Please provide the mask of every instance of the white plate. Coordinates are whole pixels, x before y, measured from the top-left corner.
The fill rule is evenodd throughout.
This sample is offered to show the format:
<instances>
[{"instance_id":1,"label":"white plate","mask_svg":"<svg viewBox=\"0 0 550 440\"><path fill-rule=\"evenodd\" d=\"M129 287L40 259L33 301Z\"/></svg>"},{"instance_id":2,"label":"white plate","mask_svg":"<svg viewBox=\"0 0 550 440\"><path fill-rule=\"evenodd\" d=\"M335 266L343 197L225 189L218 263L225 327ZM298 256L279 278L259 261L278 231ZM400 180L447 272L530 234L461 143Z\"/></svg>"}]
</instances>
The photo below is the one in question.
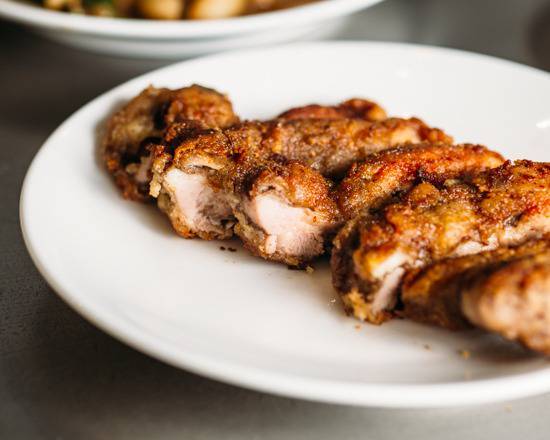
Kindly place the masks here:
<instances>
[{"instance_id":1,"label":"white plate","mask_svg":"<svg viewBox=\"0 0 550 440\"><path fill-rule=\"evenodd\" d=\"M394 115L417 115L455 135L458 140L486 143L512 158L550 159L550 76L537 70L483 56L437 48L383 43L329 43L298 45L221 55L177 64L134 79L89 103L61 125L40 150L26 176L21 202L22 226L27 246L39 270L58 293L80 313L116 337L134 347L171 364L210 377L259 390L310 399L351 404L402 407L465 405L516 398L550 391L550 363L499 340L476 332L452 333L400 320L379 327L363 324L346 317L331 287L327 263L318 263L312 275L252 258L237 243L238 253L221 252L220 243L179 239L170 229L165 218L153 208L123 201L95 157L96 130L109 112L149 84L172 87L198 82L229 93L239 114L248 118L267 118L291 106L312 102L331 103L356 95L377 99ZM472 356L465 360L458 351L469 350Z\"/></svg>"},{"instance_id":2,"label":"white plate","mask_svg":"<svg viewBox=\"0 0 550 440\"><path fill-rule=\"evenodd\" d=\"M337 26L340 18L377 3L382 0L324 0L285 10L228 19L210 20L189 20L169 21L130 19L114 19L64 13L53 11L19 0L0 0L0 16L26 25L52 39L66 44L94 51L126 56L154 58L180 58L232 49L256 46L292 40L313 33L324 35Z\"/></svg>"}]
</instances>

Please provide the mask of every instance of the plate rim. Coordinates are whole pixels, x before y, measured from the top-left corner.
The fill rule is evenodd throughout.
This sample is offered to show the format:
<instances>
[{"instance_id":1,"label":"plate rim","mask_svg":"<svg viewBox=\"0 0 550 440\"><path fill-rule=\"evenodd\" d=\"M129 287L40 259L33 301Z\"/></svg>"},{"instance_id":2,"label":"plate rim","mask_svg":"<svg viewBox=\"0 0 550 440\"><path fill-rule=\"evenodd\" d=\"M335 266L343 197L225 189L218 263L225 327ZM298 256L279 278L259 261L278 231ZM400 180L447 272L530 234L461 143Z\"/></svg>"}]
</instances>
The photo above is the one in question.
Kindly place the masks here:
<instances>
[{"instance_id":1,"label":"plate rim","mask_svg":"<svg viewBox=\"0 0 550 440\"><path fill-rule=\"evenodd\" d=\"M105 37L121 37L152 40L173 39L187 39L226 36L230 34L244 34L252 32L300 25L306 22L316 22L338 18L377 4L384 0L325 0L281 10L225 19L164 21L160 20L110 18L71 14L44 9L38 6L14 0L0 0L0 15L13 21L45 30L70 32Z\"/></svg>"},{"instance_id":2,"label":"plate rim","mask_svg":"<svg viewBox=\"0 0 550 440\"><path fill-rule=\"evenodd\" d=\"M117 321L116 315L84 296L74 295L51 275L47 263L42 261L39 250L34 246L28 218L32 180L41 157L58 135L91 106L133 83L144 81L146 77L193 63L200 63L204 60L229 58L236 55L263 53L267 50L284 50L299 48L347 46L391 47L408 50L420 49L481 59L538 75L550 82L550 74L542 70L511 61L487 55L443 47L405 43L352 41L284 44L270 48L239 50L201 57L171 64L135 77L103 93L81 107L67 118L48 136L32 160L26 173L21 190L19 207L20 223L24 242L35 266L53 290L80 315L110 335L139 351L181 369L230 384L278 395L316 401L362 406L405 408L434 408L481 404L516 399L544 393L550 391L550 368L532 372L513 374L504 377L436 384L397 384L393 383L361 384L305 377L247 366L232 361L220 363L199 353L186 353L171 351L170 344L156 338L144 330Z\"/></svg>"}]
</instances>

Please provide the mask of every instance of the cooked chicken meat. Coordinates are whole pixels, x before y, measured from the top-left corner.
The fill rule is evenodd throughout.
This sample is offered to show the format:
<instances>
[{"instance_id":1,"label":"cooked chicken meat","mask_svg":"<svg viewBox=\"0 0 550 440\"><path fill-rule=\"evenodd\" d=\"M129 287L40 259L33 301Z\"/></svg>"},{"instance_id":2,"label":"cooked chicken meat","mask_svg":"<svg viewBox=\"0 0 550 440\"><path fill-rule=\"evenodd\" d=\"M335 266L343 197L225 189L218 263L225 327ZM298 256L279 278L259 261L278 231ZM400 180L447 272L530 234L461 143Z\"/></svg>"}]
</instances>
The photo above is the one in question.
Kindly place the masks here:
<instances>
[{"instance_id":1,"label":"cooked chicken meat","mask_svg":"<svg viewBox=\"0 0 550 440\"><path fill-rule=\"evenodd\" d=\"M490 279L492 273L508 266L511 262L532 257L538 254L550 251L550 235L539 239L529 240L517 246L504 246L493 250L465 256L445 259L420 269L411 269L403 279L400 296L402 310L400 314L413 320L455 330L471 326L462 310L462 304L463 293L482 278ZM477 303L469 307L476 310L481 303Z\"/></svg>"},{"instance_id":2,"label":"cooked chicken meat","mask_svg":"<svg viewBox=\"0 0 550 440\"><path fill-rule=\"evenodd\" d=\"M232 176L232 190L227 192L233 214L237 220L235 231L242 239L246 248L255 254L266 259L283 262L289 265L299 265L323 253L328 237L340 223L340 217L335 202L330 196L330 182L320 174L299 162L281 163L270 161L264 166L251 168L249 172Z\"/></svg>"},{"instance_id":3,"label":"cooked chicken meat","mask_svg":"<svg viewBox=\"0 0 550 440\"><path fill-rule=\"evenodd\" d=\"M223 95L215 91L196 85L175 90L148 87L109 119L103 142L103 158L109 173L113 175L116 183L126 198L139 201L147 201L149 197L150 167L151 163L147 146L152 142L158 142L164 134L166 127L175 122L186 119L199 120L208 126L226 127L239 121L234 113L230 101Z\"/></svg>"},{"instance_id":4,"label":"cooked chicken meat","mask_svg":"<svg viewBox=\"0 0 550 440\"><path fill-rule=\"evenodd\" d=\"M187 123L172 127L168 136L154 152L154 176L151 186L151 194L159 199L159 207L168 214L176 231L185 237L199 236L206 239L230 237L236 217L247 223L235 229L251 250L254 243L257 248L254 252L267 258L290 262L304 261L322 252L323 246L298 246L285 257L276 249L272 232L291 228L290 215L298 215L298 211L284 211L288 215L274 217L269 230L264 229L266 217L273 216L273 209L273 194L285 195L278 200L286 199L285 204L298 203L297 210L305 210L300 200L320 199L319 191L324 192L323 199L328 201L330 183L320 175L313 177L316 172L330 176L337 175L354 160L404 141L416 142L428 139L449 139L441 131L429 128L417 119L404 120L392 119L377 123L360 120L337 120L300 119L288 121L248 122L222 130L216 130ZM323 235L338 225L324 225L327 220L337 221L334 215L322 216L305 211L302 218L323 220ZM298 166L295 162L301 163L304 171L301 180L296 177ZM256 199L271 186L272 197ZM290 180L294 189L288 195L285 186ZM236 185L235 181L243 181L245 175L249 185ZM308 238L296 239L301 243L314 243ZM262 229L267 243L257 233ZM262 225L251 223L262 218ZM275 219L280 223L273 230ZM296 234L306 230L298 227ZM260 179L255 186L253 178ZM292 169L282 171L286 165Z\"/></svg>"},{"instance_id":5,"label":"cooked chicken meat","mask_svg":"<svg viewBox=\"0 0 550 440\"><path fill-rule=\"evenodd\" d=\"M475 325L499 334L508 339L517 341L529 348L550 356L550 249L546 251L512 262L500 268L495 268L487 274L480 274L462 293L462 310L467 319Z\"/></svg>"},{"instance_id":6,"label":"cooked chicken meat","mask_svg":"<svg viewBox=\"0 0 550 440\"><path fill-rule=\"evenodd\" d=\"M376 210L381 204L396 200L416 183L426 179L440 184L450 179L463 178L478 172L501 165L504 161L501 155L482 146L469 144L457 145L437 143L425 143L418 145L406 145L374 154L361 163L353 165L345 179L341 182L336 191L336 196L339 208L345 219L350 219L366 210Z\"/></svg>"},{"instance_id":7,"label":"cooked chicken meat","mask_svg":"<svg viewBox=\"0 0 550 440\"><path fill-rule=\"evenodd\" d=\"M410 271L405 278L401 290L401 298L404 316L413 320L452 329L460 329L474 325L499 334L510 340L517 340L531 349L550 355L550 235L537 240L532 240L515 247L503 247L473 255L443 260L424 269Z\"/></svg>"},{"instance_id":8,"label":"cooked chicken meat","mask_svg":"<svg viewBox=\"0 0 550 440\"><path fill-rule=\"evenodd\" d=\"M426 180L413 187L401 200L382 209L377 214L366 214L349 222L336 237L332 261L334 285L342 296L346 309L360 319L378 324L390 317L397 301L397 292L403 276L409 270L422 267L445 258L473 254L503 246L511 246L550 232L550 164L525 161L516 161L481 173L467 181L451 180L440 184Z\"/></svg>"},{"instance_id":9,"label":"cooked chicken meat","mask_svg":"<svg viewBox=\"0 0 550 440\"><path fill-rule=\"evenodd\" d=\"M290 109L279 115L278 118L287 120L296 119L361 119L374 122L386 119L387 115L384 109L376 103L368 100L358 98L354 98L333 106L327 106L315 104Z\"/></svg>"}]
</instances>

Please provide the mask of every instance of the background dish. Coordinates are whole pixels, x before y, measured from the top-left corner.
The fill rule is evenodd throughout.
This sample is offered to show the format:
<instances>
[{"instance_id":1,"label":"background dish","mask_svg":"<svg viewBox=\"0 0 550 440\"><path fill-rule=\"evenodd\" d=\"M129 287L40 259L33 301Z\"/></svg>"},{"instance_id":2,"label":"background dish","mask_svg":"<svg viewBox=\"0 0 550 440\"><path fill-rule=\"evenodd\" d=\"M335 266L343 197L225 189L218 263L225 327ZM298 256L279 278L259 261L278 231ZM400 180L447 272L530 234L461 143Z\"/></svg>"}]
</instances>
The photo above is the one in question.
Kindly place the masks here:
<instances>
[{"instance_id":1,"label":"background dish","mask_svg":"<svg viewBox=\"0 0 550 440\"><path fill-rule=\"evenodd\" d=\"M232 49L256 46L292 40L312 33L317 30L325 33L338 24L338 19L364 8L375 4L382 0L326 0L284 10L228 19L168 22L156 20L116 19L77 15L51 11L35 5L13 0L0 0L0 16L23 24L51 39L73 46L99 52L125 56L153 58L179 58Z\"/></svg>"},{"instance_id":2,"label":"background dish","mask_svg":"<svg viewBox=\"0 0 550 440\"><path fill-rule=\"evenodd\" d=\"M288 107L309 102L335 102L351 96L362 95L381 102L392 114L417 115L455 135L457 140L486 143L507 156L547 161L550 142L550 115L545 104L550 96L550 77L538 71L488 57L435 48L394 44L324 43L228 54L177 64L130 81L90 103L65 122L45 144L28 172L22 195L21 214L26 243L39 270L66 301L98 325L133 346L170 363L218 379L279 394L342 403L384 406L439 406L481 403L536 394L550 390L550 370L546 359L530 355L490 336L446 332L405 322L393 322L380 327L362 325L344 316L330 284L328 269L319 263L313 276L251 258L241 249L236 253L221 252L216 242L184 241L175 236L154 209L123 202L106 174L99 171L95 158L96 131L108 112L149 84L172 87L197 82L228 92L242 117L267 118ZM472 353L468 360L460 354L462 349Z\"/></svg>"}]
</instances>

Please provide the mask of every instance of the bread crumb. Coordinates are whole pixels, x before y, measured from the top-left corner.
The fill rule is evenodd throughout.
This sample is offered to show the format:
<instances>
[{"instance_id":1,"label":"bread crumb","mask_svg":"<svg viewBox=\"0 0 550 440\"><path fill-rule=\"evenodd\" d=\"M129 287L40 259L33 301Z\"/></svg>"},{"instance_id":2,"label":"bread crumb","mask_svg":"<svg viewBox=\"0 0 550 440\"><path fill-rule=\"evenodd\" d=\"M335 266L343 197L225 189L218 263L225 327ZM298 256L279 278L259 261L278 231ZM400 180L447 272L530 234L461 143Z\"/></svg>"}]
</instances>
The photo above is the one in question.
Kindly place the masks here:
<instances>
[{"instance_id":1,"label":"bread crumb","mask_svg":"<svg viewBox=\"0 0 550 440\"><path fill-rule=\"evenodd\" d=\"M308 265L307 267L306 265L306 271L308 274L312 274L314 272L314 268L313 267Z\"/></svg>"},{"instance_id":2,"label":"bread crumb","mask_svg":"<svg viewBox=\"0 0 550 440\"><path fill-rule=\"evenodd\" d=\"M356 324L355 327L356 330L360 330L361 329L361 325L360 324Z\"/></svg>"},{"instance_id":3,"label":"bread crumb","mask_svg":"<svg viewBox=\"0 0 550 440\"><path fill-rule=\"evenodd\" d=\"M459 349L459 354L466 360L470 358L471 356L471 354L469 350L461 349L460 351Z\"/></svg>"},{"instance_id":4,"label":"bread crumb","mask_svg":"<svg viewBox=\"0 0 550 440\"><path fill-rule=\"evenodd\" d=\"M510 413L511 411L512 413L512 406L510 405L506 405L505 407L505 411Z\"/></svg>"}]
</instances>

